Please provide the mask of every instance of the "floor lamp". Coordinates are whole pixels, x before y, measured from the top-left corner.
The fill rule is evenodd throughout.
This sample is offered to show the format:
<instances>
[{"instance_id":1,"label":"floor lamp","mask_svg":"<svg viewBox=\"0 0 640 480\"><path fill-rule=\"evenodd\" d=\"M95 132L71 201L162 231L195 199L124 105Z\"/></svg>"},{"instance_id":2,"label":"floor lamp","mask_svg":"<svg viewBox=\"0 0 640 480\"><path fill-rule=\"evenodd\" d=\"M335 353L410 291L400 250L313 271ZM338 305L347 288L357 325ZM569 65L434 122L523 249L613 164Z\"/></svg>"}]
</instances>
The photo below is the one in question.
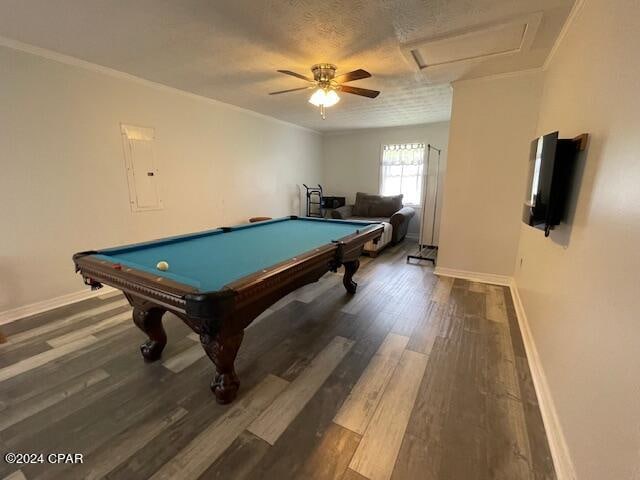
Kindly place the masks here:
<instances>
[{"instance_id":1,"label":"floor lamp","mask_svg":"<svg viewBox=\"0 0 640 480\"><path fill-rule=\"evenodd\" d=\"M435 226L437 206L439 170L441 154L441 150L428 144L427 149L426 168L423 168L423 192L421 217L420 221L419 242L419 246L417 255L407 255L407 262L412 259L431 261L435 266L435 257L432 253L436 252L438 247L433 245L434 241ZM431 166L430 159L432 150L437 152L438 156L435 187L434 204L432 215L432 220L431 241L425 250L424 231L424 222L426 210L427 191L428 181L428 172Z\"/></svg>"}]
</instances>

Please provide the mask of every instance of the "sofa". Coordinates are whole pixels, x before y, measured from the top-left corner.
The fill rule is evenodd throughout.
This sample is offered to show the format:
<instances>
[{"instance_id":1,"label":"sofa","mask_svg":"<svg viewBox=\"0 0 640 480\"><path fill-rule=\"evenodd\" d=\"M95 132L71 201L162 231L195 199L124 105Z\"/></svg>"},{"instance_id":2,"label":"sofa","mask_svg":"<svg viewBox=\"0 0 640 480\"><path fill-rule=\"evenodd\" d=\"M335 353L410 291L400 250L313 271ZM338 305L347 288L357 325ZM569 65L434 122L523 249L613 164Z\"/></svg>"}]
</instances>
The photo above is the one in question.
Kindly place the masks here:
<instances>
[{"instance_id":1,"label":"sofa","mask_svg":"<svg viewBox=\"0 0 640 480\"><path fill-rule=\"evenodd\" d=\"M387 196L357 192L354 205L346 205L331 211L331 217L335 219L343 219L375 221L387 222L391 227L390 244L396 244L405 238L411 218L415 215L415 210L410 207L403 206L402 201L403 195Z\"/></svg>"}]
</instances>

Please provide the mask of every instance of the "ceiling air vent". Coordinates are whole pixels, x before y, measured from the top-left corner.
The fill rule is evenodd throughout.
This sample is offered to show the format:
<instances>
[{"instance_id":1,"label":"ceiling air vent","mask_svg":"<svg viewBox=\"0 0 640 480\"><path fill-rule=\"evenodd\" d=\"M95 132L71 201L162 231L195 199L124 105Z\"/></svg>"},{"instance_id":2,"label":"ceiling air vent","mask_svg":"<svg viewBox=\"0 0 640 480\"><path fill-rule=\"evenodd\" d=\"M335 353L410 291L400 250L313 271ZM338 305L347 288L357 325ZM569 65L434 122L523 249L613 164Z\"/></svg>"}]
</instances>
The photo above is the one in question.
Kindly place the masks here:
<instances>
[{"instance_id":1,"label":"ceiling air vent","mask_svg":"<svg viewBox=\"0 0 640 480\"><path fill-rule=\"evenodd\" d=\"M535 36L542 17L542 11L522 17L497 24L488 25L468 30L422 40L401 45L401 49L406 58L420 70L424 70L432 67L457 66L462 63L473 63L494 57L505 55L512 55L529 50Z\"/></svg>"}]
</instances>

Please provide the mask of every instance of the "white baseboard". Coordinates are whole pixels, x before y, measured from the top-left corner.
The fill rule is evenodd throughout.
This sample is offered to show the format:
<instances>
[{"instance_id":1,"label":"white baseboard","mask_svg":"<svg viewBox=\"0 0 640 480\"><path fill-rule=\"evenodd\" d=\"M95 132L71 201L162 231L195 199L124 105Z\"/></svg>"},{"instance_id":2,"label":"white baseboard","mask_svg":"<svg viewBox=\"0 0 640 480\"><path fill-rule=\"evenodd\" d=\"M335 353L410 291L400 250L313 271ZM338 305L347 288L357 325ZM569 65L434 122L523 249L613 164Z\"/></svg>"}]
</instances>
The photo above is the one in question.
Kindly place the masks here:
<instances>
[{"instance_id":1,"label":"white baseboard","mask_svg":"<svg viewBox=\"0 0 640 480\"><path fill-rule=\"evenodd\" d=\"M484 283L506 286L511 286L511 277L503 275L485 273L454 269L437 266L436 267L433 274L444 276L464 279Z\"/></svg>"},{"instance_id":2,"label":"white baseboard","mask_svg":"<svg viewBox=\"0 0 640 480\"><path fill-rule=\"evenodd\" d=\"M529 366L537 397L557 477L560 480L576 480L576 474L557 414L551 393L538 354L521 298L515 280L512 279L510 286L513 301L528 361Z\"/></svg>"},{"instance_id":3,"label":"white baseboard","mask_svg":"<svg viewBox=\"0 0 640 480\"><path fill-rule=\"evenodd\" d=\"M11 322L49 310L57 308L94 297L108 294L116 290L111 287L105 286L101 289L92 291L88 288L81 291L75 292L68 294L8 310L0 313L0 325L6 324Z\"/></svg>"}]
</instances>

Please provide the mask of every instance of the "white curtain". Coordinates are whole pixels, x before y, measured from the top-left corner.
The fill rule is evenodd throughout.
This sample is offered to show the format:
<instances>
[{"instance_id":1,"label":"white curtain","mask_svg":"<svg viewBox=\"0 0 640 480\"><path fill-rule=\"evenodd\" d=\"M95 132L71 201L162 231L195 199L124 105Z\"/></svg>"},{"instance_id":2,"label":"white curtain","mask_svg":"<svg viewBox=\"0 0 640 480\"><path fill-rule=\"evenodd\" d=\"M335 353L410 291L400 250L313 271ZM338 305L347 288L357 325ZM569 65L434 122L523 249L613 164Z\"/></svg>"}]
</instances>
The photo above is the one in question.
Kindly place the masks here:
<instances>
[{"instance_id":1,"label":"white curtain","mask_svg":"<svg viewBox=\"0 0 640 480\"><path fill-rule=\"evenodd\" d=\"M381 191L382 195L392 195L403 194L403 203L406 205L419 205L421 201L422 181L424 163L425 145L420 143L412 143L408 144L398 144L384 145L381 166Z\"/></svg>"}]
</instances>

